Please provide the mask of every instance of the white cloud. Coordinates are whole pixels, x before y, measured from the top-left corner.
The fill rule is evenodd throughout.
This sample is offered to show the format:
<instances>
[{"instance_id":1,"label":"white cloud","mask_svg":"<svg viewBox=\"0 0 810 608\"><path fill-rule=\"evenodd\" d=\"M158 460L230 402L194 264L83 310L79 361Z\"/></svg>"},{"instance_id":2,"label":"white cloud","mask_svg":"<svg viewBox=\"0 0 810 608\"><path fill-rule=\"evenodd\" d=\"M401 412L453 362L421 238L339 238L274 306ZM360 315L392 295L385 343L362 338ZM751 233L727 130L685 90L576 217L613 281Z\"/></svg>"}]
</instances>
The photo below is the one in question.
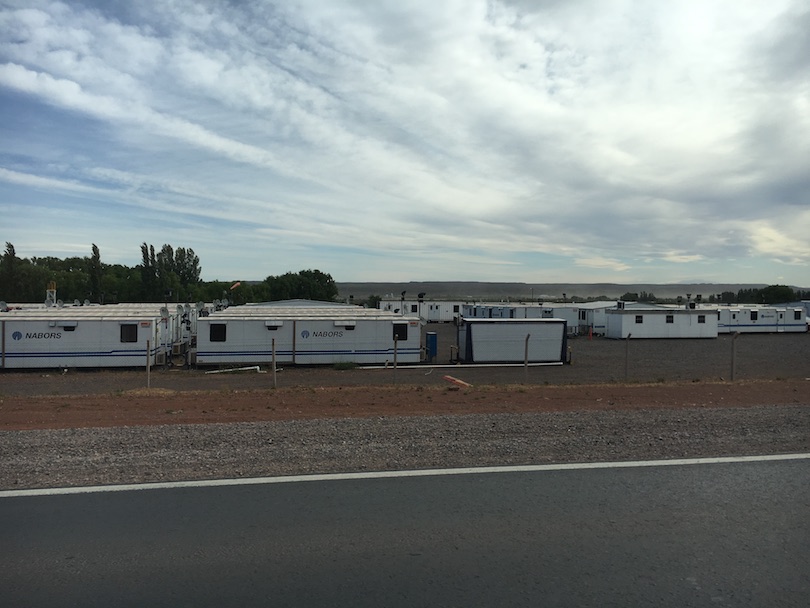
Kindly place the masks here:
<instances>
[{"instance_id":1,"label":"white cloud","mask_svg":"<svg viewBox=\"0 0 810 608\"><path fill-rule=\"evenodd\" d=\"M133 218L163 211L206 243L248 242L252 257L235 251L226 257L242 269L258 253L270 259L341 260L333 275L383 273L386 263L405 279L455 278L539 280L537 273L592 277L590 269L633 279L680 277L687 266L707 276L725 272L751 281L749 263L765 274L781 263L809 263L806 158L810 157L810 104L802 27L810 13L801 3L709 3L687 0L670 3L601 3L463 2L243 4L141 3L126 6L61 4L41 0L0 8L0 101L16 119L0 127L0 180L18 196L46 192L81 206L83 197L133 211ZM91 243L103 223L74 228ZM133 251L155 227L134 227Z\"/></svg>"}]
</instances>

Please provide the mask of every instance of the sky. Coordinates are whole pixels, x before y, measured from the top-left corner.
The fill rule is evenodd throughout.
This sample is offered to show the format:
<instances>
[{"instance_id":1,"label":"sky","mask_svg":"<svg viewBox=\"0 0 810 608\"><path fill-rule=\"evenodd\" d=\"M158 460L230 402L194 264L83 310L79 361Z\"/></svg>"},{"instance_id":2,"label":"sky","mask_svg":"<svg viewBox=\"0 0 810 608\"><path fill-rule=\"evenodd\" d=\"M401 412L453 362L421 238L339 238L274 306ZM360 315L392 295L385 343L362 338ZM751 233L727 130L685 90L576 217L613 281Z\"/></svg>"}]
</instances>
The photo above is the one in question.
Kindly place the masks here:
<instances>
[{"instance_id":1,"label":"sky","mask_svg":"<svg viewBox=\"0 0 810 608\"><path fill-rule=\"evenodd\" d=\"M712 282L810 285L810 3L803 0L630 1L526 0L257 1L121 0L78 1L0 0L0 240L12 243L19 257L89 256L95 243L105 264L140 264L142 243L192 248L200 258L203 280L252 280L317 268L340 282L458 281L667 283Z\"/></svg>"}]
</instances>

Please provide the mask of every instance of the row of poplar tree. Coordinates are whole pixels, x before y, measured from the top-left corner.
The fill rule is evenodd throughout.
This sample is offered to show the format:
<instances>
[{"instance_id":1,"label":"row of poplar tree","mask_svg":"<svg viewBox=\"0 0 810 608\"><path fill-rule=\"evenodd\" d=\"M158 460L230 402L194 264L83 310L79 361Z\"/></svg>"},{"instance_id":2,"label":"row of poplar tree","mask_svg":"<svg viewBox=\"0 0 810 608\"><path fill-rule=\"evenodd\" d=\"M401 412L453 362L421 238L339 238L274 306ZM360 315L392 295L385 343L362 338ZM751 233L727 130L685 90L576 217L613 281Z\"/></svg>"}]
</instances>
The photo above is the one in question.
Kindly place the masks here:
<instances>
[{"instance_id":1,"label":"row of poplar tree","mask_svg":"<svg viewBox=\"0 0 810 608\"><path fill-rule=\"evenodd\" d=\"M299 298L328 301L334 300L338 294L337 286L331 276L318 270L306 270L268 277L262 282L228 281L202 281L200 261L193 249L164 244L159 251L146 243L141 244L141 264L132 267L102 262L99 248L93 243L90 257L41 257L19 258L12 243L6 242L5 250L0 260L0 300L12 303L30 303L44 301L48 286L55 282L58 298L66 302L116 303L121 302L182 302L211 301L225 298L236 303L271 301Z\"/></svg>"}]
</instances>

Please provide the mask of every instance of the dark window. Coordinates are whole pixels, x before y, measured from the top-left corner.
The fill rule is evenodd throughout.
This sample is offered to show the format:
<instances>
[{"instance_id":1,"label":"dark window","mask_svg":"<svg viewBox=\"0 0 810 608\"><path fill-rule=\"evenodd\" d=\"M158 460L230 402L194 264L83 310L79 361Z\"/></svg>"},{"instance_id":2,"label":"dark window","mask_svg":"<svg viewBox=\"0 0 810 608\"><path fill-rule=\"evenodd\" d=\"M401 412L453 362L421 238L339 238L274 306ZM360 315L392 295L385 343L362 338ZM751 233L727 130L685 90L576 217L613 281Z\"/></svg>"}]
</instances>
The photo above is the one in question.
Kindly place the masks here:
<instances>
[{"instance_id":1,"label":"dark window","mask_svg":"<svg viewBox=\"0 0 810 608\"><path fill-rule=\"evenodd\" d=\"M417 313L418 311L418 305L411 305L411 312L413 313Z\"/></svg>"},{"instance_id":2,"label":"dark window","mask_svg":"<svg viewBox=\"0 0 810 608\"><path fill-rule=\"evenodd\" d=\"M635 318L635 323L638 324L642 324L643 322L643 315L636 315Z\"/></svg>"},{"instance_id":3,"label":"dark window","mask_svg":"<svg viewBox=\"0 0 810 608\"><path fill-rule=\"evenodd\" d=\"M215 323L210 323L210 329L209 338L211 342L226 342L226 331L227 325L221 323L217 324Z\"/></svg>"},{"instance_id":4,"label":"dark window","mask_svg":"<svg viewBox=\"0 0 810 608\"><path fill-rule=\"evenodd\" d=\"M268 331L277 331L280 327L281 326L275 325L267 325L266 327ZM225 339L221 340L224 341L224 340Z\"/></svg>"},{"instance_id":5,"label":"dark window","mask_svg":"<svg viewBox=\"0 0 810 608\"><path fill-rule=\"evenodd\" d=\"M706 319L705 315L698 315L698 323L701 324L705 324L706 320Z\"/></svg>"},{"instance_id":6,"label":"dark window","mask_svg":"<svg viewBox=\"0 0 810 608\"><path fill-rule=\"evenodd\" d=\"M801 311L797 311L794 311L794 320L801 320Z\"/></svg>"},{"instance_id":7,"label":"dark window","mask_svg":"<svg viewBox=\"0 0 810 608\"><path fill-rule=\"evenodd\" d=\"M138 341L138 328L137 324L122 324L120 327L120 341L123 343L134 343Z\"/></svg>"},{"instance_id":8,"label":"dark window","mask_svg":"<svg viewBox=\"0 0 810 608\"><path fill-rule=\"evenodd\" d=\"M63 326L62 329L63 331L70 332L75 331L76 327L75 325L71 325L67 326Z\"/></svg>"},{"instance_id":9,"label":"dark window","mask_svg":"<svg viewBox=\"0 0 810 608\"><path fill-rule=\"evenodd\" d=\"M459 305L454 305L453 307L453 311L454 313L458 313L459 311Z\"/></svg>"},{"instance_id":10,"label":"dark window","mask_svg":"<svg viewBox=\"0 0 810 608\"><path fill-rule=\"evenodd\" d=\"M673 324L674 322L674 315L666 315L666 323L669 324Z\"/></svg>"},{"instance_id":11,"label":"dark window","mask_svg":"<svg viewBox=\"0 0 810 608\"><path fill-rule=\"evenodd\" d=\"M348 331L354 331L356 327L355 325L347 325L343 327L345 328L344 329Z\"/></svg>"},{"instance_id":12,"label":"dark window","mask_svg":"<svg viewBox=\"0 0 810 608\"><path fill-rule=\"evenodd\" d=\"M751 321L757 321L758 319L758 311L754 310L753 309L750 313L750 317Z\"/></svg>"},{"instance_id":13,"label":"dark window","mask_svg":"<svg viewBox=\"0 0 810 608\"><path fill-rule=\"evenodd\" d=\"M393 325L393 339L399 341L408 340L408 325L404 323L397 323Z\"/></svg>"},{"instance_id":14,"label":"dark window","mask_svg":"<svg viewBox=\"0 0 810 608\"><path fill-rule=\"evenodd\" d=\"M580 311L579 314L579 320L583 321L587 320L587 316L586 311Z\"/></svg>"}]
</instances>

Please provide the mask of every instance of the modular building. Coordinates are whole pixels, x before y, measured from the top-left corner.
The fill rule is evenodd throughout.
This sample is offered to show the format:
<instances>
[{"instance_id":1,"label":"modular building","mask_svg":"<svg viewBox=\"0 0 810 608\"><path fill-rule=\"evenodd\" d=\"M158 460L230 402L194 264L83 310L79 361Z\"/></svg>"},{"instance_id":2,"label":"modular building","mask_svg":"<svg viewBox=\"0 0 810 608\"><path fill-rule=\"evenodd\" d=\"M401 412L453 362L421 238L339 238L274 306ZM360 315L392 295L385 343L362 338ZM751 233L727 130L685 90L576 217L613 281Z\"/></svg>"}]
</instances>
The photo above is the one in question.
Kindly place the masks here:
<instances>
[{"instance_id":1,"label":"modular building","mask_svg":"<svg viewBox=\"0 0 810 608\"><path fill-rule=\"evenodd\" d=\"M197 309L188 305L166 306L159 304L67 305L60 304L33 308L11 308L0 314L2 350L2 368L109 367L127 367L176 363L185 363L185 355L194 336ZM146 355L147 341L150 353Z\"/></svg>"},{"instance_id":2,"label":"modular building","mask_svg":"<svg viewBox=\"0 0 810 608\"><path fill-rule=\"evenodd\" d=\"M378 304L378 309L383 311L412 316L417 316L426 321L432 323L455 322L461 315L462 301L440 301L420 300L398 299L382 299Z\"/></svg>"},{"instance_id":3,"label":"modular building","mask_svg":"<svg viewBox=\"0 0 810 608\"><path fill-rule=\"evenodd\" d=\"M777 307L724 307L717 309L718 323L718 332L723 333L771 333L794 332L806 332L808 327L804 308L800 307L781 308Z\"/></svg>"},{"instance_id":4,"label":"modular building","mask_svg":"<svg viewBox=\"0 0 810 608\"><path fill-rule=\"evenodd\" d=\"M458 355L460 360L469 363L522 363L526 361L533 363L565 363L567 355L567 325L564 319L533 319L463 318L458 327Z\"/></svg>"},{"instance_id":5,"label":"modular building","mask_svg":"<svg viewBox=\"0 0 810 608\"><path fill-rule=\"evenodd\" d=\"M606 337L615 339L638 338L716 338L718 334L717 316L713 311L696 309L654 308L619 308L606 310Z\"/></svg>"},{"instance_id":6,"label":"modular building","mask_svg":"<svg viewBox=\"0 0 810 608\"><path fill-rule=\"evenodd\" d=\"M567 324L567 331L569 336L578 335L582 329L587 330L585 326L587 322L586 311L580 309L578 305L553 303L537 304L514 303L512 304L495 303L491 304L468 304L463 306L464 318L518 319L552 318L565 320Z\"/></svg>"},{"instance_id":7,"label":"modular building","mask_svg":"<svg viewBox=\"0 0 810 608\"><path fill-rule=\"evenodd\" d=\"M239 306L198 318L196 365L265 364L274 361L285 364L332 364L346 362L362 364L417 363L421 360L421 323L418 318L357 307L315 307Z\"/></svg>"},{"instance_id":8,"label":"modular building","mask_svg":"<svg viewBox=\"0 0 810 608\"><path fill-rule=\"evenodd\" d=\"M169 321L158 314L140 313L78 314L73 310L55 310L32 313L24 311L4 313L0 317L0 369L15 369L99 367L130 367L162 364L171 353Z\"/></svg>"}]
</instances>

